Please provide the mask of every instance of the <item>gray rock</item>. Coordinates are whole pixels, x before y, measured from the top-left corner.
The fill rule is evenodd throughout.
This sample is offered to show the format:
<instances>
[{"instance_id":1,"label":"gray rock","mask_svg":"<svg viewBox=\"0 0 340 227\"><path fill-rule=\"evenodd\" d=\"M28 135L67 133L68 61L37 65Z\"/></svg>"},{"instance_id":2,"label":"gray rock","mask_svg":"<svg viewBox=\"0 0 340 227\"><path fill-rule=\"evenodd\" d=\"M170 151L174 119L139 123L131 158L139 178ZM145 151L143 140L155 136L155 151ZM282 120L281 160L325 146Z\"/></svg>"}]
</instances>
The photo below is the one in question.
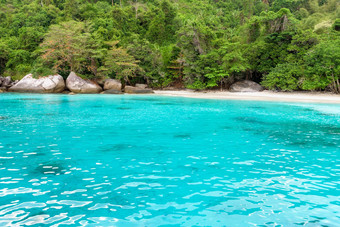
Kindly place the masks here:
<instances>
[{"instance_id":1,"label":"gray rock","mask_svg":"<svg viewBox=\"0 0 340 227\"><path fill-rule=\"evenodd\" d=\"M7 85L8 88L13 86L17 84L19 81L17 79L16 81L12 81L8 87Z\"/></svg>"},{"instance_id":2,"label":"gray rock","mask_svg":"<svg viewBox=\"0 0 340 227\"><path fill-rule=\"evenodd\" d=\"M108 78L99 78L101 79L97 79L96 82L97 84L98 82L98 86L99 84L102 88L103 87L105 82L107 79Z\"/></svg>"},{"instance_id":3,"label":"gray rock","mask_svg":"<svg viewBox=\"0 0 340 227\"><path fill-rule=\"evenodd\" d=\"M7 88L11 86L12 81L10 76L6 76L8 77L3 78L1 86L3 87L7 87Z\"/></svg>"},{"instance_id":4,"label":"gray rock","mask_svg":"<svg viewBox=\"0 0 340 227\"><path fill-rule=\"evenodd\" d=\"M102 89L98 84L94 82L89 80L85 80L76 75L74 72L71 72L67 79L66 80L66 85L68 89L72 92L77 93L99 93L103 90Z\"/></svg>"},{"instance_id":5,"label":"gray rock","mask_svg":"<svg viewBox=\"0 0 340 227\"><path fill-rule=\"evenodd\" d=\"M32 74L28 74L16 84L9 88L9 91L14 92L19 92L40 93L58 93L62 92L65 88L65 83L63 78L59 75L52 75L35 79L37 78L33 78Z\"/></svg>"},{"instance_id":6,"label":"gray rock","mask_svg":"<svg viewBox=\"0 0 340 227\"><path fill-rule=\"evenodd\" d=\"M143 89L131 86L125 86L124 91L126 92L124 93L135 94L150 94L155 92L151 89Z\"/></svg>"},{"instance_id":7,"label":"gray rock","mask_svg":"<svg viewBox=\"0 0 340 227\"><path fill-rule=\"evenodd\" d=\"M108 90L106 90L101 93L103 94L122 94L124 93L120 90L110 89Z\"/></svg>"},{"instance_id":8,"label":"gray rock","mask_svg":"<svg viewBox=\"0 0 340 227\"><path fill-rule=\"evenodd\" d=\"M256 92L263 91L264 89L262 86L255 82L247 80L243 80L245 81L240 81L235 83L231 85L230 90L232 92Z\"/></svg>"},{"instance_id":9,"label":"gray rock","mask_svg":"<svg viewBox=\"0 0 340 227\"><path fill-rule=\"evenodd\" d=\"M136 84L135 87L143 89L146 89L147 88L147 84Z\"/></svg>"},{"instance_id":10,"label":"gray rock","mask_svg":"<svg viewBox=\"0 0 340 227\"><path fill-rule=\"evenodd\" d=\"M104 86L104 90L108 90L112 89L121 91L122 87L122 85L120 81L118 80L112 79L109 79L105 80Z\"/></svg>"}]
</instances>

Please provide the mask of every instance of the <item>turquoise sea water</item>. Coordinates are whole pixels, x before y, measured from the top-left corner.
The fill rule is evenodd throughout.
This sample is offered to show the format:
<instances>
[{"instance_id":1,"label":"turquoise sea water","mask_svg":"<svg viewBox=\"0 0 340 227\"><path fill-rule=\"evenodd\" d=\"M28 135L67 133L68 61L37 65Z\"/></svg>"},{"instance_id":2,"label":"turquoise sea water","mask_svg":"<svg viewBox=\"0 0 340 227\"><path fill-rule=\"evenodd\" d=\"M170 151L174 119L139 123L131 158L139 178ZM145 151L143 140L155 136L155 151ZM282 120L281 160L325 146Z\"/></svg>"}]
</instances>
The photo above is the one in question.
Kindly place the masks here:
<instances>
[{"instance_id":1,"label":"turquoise sea water","mask_svg":"<svg viewBox=\"0 0 340 227\"><path fill-rule=\"evenodd\" d=\"M340 226L340 105L283 103L244 101L210 100L149 96L117 95L49 95L1 94L0 99L0 226L46 225L129 226L158 226L162 225L193 226Z\"/></svg>"}]
</instances>

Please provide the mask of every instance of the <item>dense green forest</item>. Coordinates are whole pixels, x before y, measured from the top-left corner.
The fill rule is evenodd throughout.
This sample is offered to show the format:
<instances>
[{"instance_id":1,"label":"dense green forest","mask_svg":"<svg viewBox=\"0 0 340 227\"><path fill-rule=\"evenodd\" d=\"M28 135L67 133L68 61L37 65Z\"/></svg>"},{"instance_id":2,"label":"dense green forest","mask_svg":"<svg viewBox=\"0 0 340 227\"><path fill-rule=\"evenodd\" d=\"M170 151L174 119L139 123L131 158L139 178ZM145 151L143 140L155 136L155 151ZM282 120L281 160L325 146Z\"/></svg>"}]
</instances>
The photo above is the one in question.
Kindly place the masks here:
<instances>
[{"instance_id":1,"label":"dense green forest","mask_svg":"<svg viewBox=\"0 0 340 227\"><path fill-rule=\"evenodd\" d=\"M143 0L0 0L0 75L6 76L10 75L14 79L19 79L31 71L36 76L42 76L56 72L66 78L70 71L74 71L83 77L91 79L116 78L131 84L143 82L154 88L161 88L169 86L201 89L227 87L235 80L249 79L260 83L268 89L289 90L329 90L340 94L340 4L338 0Z\"/></svg>"}]
</instances>

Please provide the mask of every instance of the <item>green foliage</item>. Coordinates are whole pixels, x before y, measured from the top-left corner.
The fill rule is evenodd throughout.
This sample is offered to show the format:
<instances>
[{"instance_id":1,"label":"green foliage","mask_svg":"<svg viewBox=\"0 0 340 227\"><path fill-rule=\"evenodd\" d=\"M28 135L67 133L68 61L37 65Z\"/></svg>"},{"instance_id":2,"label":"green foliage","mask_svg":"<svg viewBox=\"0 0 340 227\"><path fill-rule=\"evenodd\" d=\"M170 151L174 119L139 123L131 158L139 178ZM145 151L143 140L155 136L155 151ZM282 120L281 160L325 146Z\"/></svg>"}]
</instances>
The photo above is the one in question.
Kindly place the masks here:
<instances>
[{"instance_id":1,"label":"green foliage","mask_svg":"<svg viewBox=\"0 0 340 227\"><path fill-rule=\"evenodd\" d=\"M274 0L274 2L272 4L272 9L276 11L280 10L282 8L287 8L292 11L298 10L299 8L299 6L304 5L302 4L306 1L302 0Z\"/></svg>"},{"instance_id":2,"label":"green foliage","mask_svg":"<svg viewBox=\"0 0 340 227\"><path fill-rule=\"evenodd\" d=\"M303 30L305 31L300 31L296 32L294 36L293 35L290 43L287 48L288 51L293 55L292 58L296 58L297 57L299 58L304 56L308 50L318 43L318 40L317 35L310 30Z\"/></svg>"},{"instance_id":3,"label":"green foliage","mask_svg":"<svg viewBox=\"0 0 340 227\"><path fill-rule=\"evenodd\" d=\"M306 54L304 58L307 72L305 78L302 88L306 90L320 90L329 87L333 92L340 93L340 40L338 35L334 35L334 37L330 37L330 39L323 42L317 45Z\"/></svg>"},{"instance_id":4,"label":"green foliage","mask_svg":"<svg viewBox=\"0 0 340 227\"><path fill-rule=\"evenodd\" d=\"M91 74L96 75L97 71L97 66L96 61L103 56L103 51L99 45L99 43L95 41L90 33L91 28L91 24L87 24L83 22L69 21L68 22L64 22L59 25L53 25L47 34L44 41L41 45L41 60L45 66L50 66L55 71L63 75L67 75L71 71L75 71L84 74Z\"/></svg>"},{"instance_id":5,"label":"green foliage","mask_svg":"<svg viewBox=\"0 0 340 227\"><path fill-rule=\"evenodd\" d=\"M299 79L301 75L302 72L298 65L294 64L286 63L284 64L278 64L269 74L264 76L264 81L263 79L262 85L267 88L273 90L280 89L278 90L288 91L297 90L299 87Z\"/></svg>"},{"instance_id":6,"label":"green foliage","mask_svg":"<svg viewBox=\"0 0 340 227\"><path fill-rule=\"evenodd\" d=\"M1 39L0 40L0 74L3 73L6 67L6 64L8 60L9 56L10 50L6 42Z\"/></svg>"},{"instance_id":7,"label":"green foliage","mask_svg":"<svg viewBox=\"0 0 340 227\"><path fill-rule=\"evenodd\" d=\"M139 70L139 75L143 77L139 82L146 82L149 84L155 84L159 83L161 79L160 76L164 70L163 66L162 57L160 50L155 45L151 44L148 40L144 38L140 38L139 36L133 36L126 45L127 52L137 60L139 65L142 70Z\"/></svg>"},{"instance_id":8,"label":"green foliage","mask_svg":"<svg viewBox=\"0 0 340 227\"><path fill-rule=\"evenodd\" d=\"M34 77L41 77L49 75L55 75L57 72L50 68L45 66L40 62L35 64L33 69L31 71Z\"/></svg>"},{"instance_id":9,"label":"green foliage","mask_svg":"<svg viewBox=\"0 0 340 227\"><path fill-rule=\"evenodd\" d=\"M185 87L196 89L203 89L227 86L228 81L247 79L262 81L263 85L271 89L290 90L331 90L339 93L338 47L340 24L340 9L338 0L228 0L222 1L200 0L138 0L132 1L110 0L28 0L21 1L3 0L0 4L0 74L20 78L31 71L37 76L58 73L66 77L72 69L85 78L115 77L132 84L138 82L147 83L151 86L161 88L166 86Z\"/></svg>"},{"instance_id":10,"label":"green foliage","mask_svg":"<svg viewBox=\"0 0 340 227\"><path fill-rule=\"evenodd\" d=\"M150 21L146 35L147 38L152 42L159 43L157 44L162 44L166 42L169 42L174 41L175 28L175 24L174 18L175 20L176 13L174 9L171 5L169 1L165 0L163 0L160 5L158 9L153 11L152 14L154 15L152 20Z\"/></svg>"},{"instance_id":11,"label":"green foliage","mask_svg":"<svg viewBox=\"0 0 340 227\"><path fill-rule=\"evenodd\" d=\"M142 68L138 65L139 61L138 61L132 56L127 53L127 50L120 47L117 47L118 41L114 42L112 42L106 43L111 47L110 49L106 54L105 58L104 59L104 64L100 69L100 71L104 73L107 76L115 77L125 83L129 82L131 85L130 78L135 77L139 74L139 75L144 72Z\"/></svg>"},{"instance_id":12,"label":"green foliage","mask_svg":"<svg viewBox=\"0 0 340 227\"><path fill-rule=\"evenodd\" d=\"M339 32L340 30L340 18L337 18L334 23L332 27L334 30Z\"/></svg>"}]
</instances>

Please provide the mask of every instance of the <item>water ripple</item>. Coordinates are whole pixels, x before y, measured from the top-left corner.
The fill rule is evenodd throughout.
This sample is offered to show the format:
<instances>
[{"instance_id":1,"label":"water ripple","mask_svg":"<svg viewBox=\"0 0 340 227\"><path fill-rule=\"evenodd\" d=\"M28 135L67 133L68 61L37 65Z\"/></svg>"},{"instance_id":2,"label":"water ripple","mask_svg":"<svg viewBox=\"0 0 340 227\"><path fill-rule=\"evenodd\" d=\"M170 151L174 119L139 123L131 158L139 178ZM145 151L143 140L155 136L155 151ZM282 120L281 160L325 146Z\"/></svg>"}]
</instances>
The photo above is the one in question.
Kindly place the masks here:
<instances>
[{"instance_id":1,"label":"water ripple","mask_svg":"<svg viewBox=\"0 0 340 227\"><path fill-rule=\"evenodd\" d=\"M337 226L340 221L340 156L340 124L337 106L324 105L202 100L151 96L113 96L81 95L77 96L6 94L0 96L0 131L0 226L44 225L53 226L67 225L86 226L154 226L164 225L199 226Z\"/></svg>"}]
</instances>

